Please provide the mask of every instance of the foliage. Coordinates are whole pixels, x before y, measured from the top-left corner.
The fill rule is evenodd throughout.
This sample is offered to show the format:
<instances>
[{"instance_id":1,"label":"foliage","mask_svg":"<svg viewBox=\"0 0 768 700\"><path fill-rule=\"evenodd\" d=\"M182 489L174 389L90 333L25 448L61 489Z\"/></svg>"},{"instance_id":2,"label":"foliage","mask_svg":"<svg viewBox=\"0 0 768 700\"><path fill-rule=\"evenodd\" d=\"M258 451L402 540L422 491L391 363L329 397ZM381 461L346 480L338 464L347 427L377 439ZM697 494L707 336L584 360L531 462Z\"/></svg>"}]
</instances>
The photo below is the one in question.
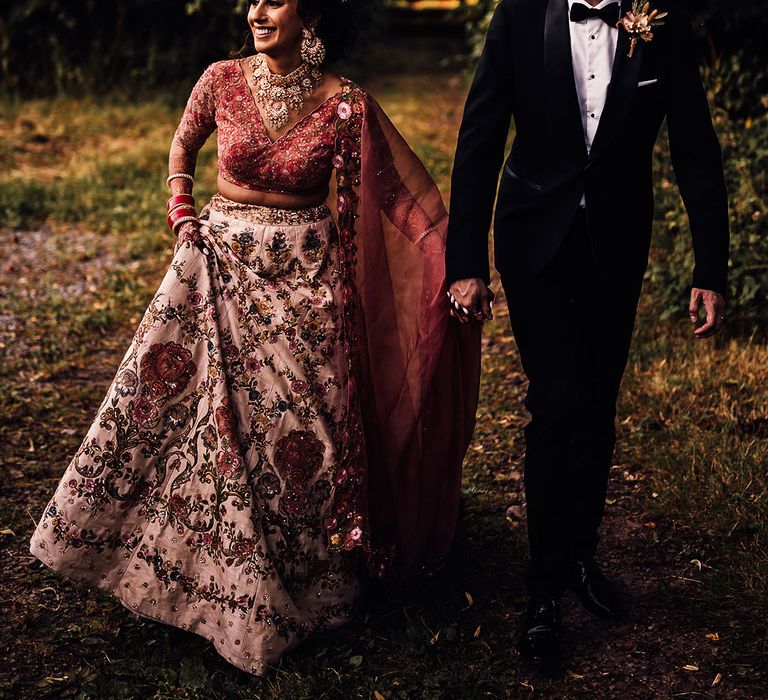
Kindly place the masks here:
<instances>
[{"instance_id":1,"label":"foliage","mask_svg":"<svg viewBox=\"0 0 768 700\"><path fill-rule=\"evenodd\" d=\"M243 3L175 0L165 0L161 3L150 0L132 0L109 4L97 0L26 0L9 2L0 25L0 44L3 48L2 85L25 94L60 92L80 87L100 92L117 84L149 86L170 82L194 73L199 66L221 57L235 46L245 27L242 17Z\"/></svg>"},{"instance_id":2,"label":"foliage","mask_svg":"<svg viewBox=\"0 0 768 700\"><path fill-rule=\"evenodd\" d=\"M707 0L700 2L687 1L694 13L706 63L712 69L725 64L732 69L720 91L720 98L728 98L728 104L720 103L734 116L747 117L764 112L765 108L755 96L768 94L768 74L765 69L768 58L768 44L765 40L768 29L768 0L754 0L750 2L734 2L730 0ZM721 80L727 76L720 75Z\"/></svg>"},{"instance_id":3,"label":"foliage","mask_svg":"<svg viewBox=\"0 0 768 700\"><path fill-rule=\"evenodd\" d=\"M0 16L0 89L29 96L78 91L102 92L122 88L136 90L176 84L198 74L207 63L225 58L244 44L249 34L245 21L248 0L123 0L119 2L105 2L98 0L4 0L3 12ZM376 4L375 0L355 0L355 12L366 17Z\"/></svg>"},{"instance_id":4,"label":"foliage","mask_svg":"<svg viewBox=\"0 0 768 700\"><path fill-rule=\"evenodd\" d=\"M768 320L768 116L766 112L768 98L763 98L762 115L754 118L733 116L723 103L728 105L727 88L731 83L732 76L740 74L738 58L733 58L706 71L707 82L711 87L711 101L722 148L726 180L729 190L731 241L729 271L729 317L741 327L747 329ZM693 258L688 221L682 201L671 184L674 180L666 138L662 137L655 156L657 225L653 251L647 277L647 289L657 303L662 320L685 315L685 301L693 265Z\"/></svg>"}]
</instances>

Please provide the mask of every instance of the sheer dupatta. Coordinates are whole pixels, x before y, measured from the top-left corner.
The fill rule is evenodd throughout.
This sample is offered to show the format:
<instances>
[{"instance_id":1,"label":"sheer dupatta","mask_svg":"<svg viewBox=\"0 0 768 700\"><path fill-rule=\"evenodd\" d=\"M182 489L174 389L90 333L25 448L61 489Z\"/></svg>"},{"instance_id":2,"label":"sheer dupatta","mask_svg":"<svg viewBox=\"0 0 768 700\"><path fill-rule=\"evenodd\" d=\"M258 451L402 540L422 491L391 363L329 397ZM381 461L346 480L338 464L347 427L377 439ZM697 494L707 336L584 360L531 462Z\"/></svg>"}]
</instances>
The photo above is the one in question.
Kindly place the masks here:
<instances>
[{"instance_id":1,"label":"sheer dupatta","mask_svg":"<svg viewBox=\"0 0 768 700\"><path fill-rule=\"evenodd\" d=\"M404 580L441 568L453 540L458 517L462 462L474 428L479 386L480 324L462 325L450 318L446 294L444 258L447 214L436 183L373 98L346 80L337 115L337 139L334 160L337 176L337 204L343 284L344 345L349 364L349 413L343 437L345 457L340 466L335 504L326 523L330 546L345 549L364 546L370 571L375 575Z\"/></svg>"}]
</instances>

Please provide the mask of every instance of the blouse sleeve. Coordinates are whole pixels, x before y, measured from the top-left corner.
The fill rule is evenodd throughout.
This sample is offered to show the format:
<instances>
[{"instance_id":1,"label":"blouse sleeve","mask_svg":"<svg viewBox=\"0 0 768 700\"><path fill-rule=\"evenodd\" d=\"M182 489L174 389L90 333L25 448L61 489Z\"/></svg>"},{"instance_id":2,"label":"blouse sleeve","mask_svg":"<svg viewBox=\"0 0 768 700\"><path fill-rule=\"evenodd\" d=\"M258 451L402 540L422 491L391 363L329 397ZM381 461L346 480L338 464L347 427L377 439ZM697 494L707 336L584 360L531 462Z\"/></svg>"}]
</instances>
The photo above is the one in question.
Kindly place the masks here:
<instances>
[{"instance_id":1,"label":"blouse sleeve","mask_svg":"<svg viewBox=\"0 0 768 700\"><path fill-rule=\"evenodd\" d=\"M173 144L180 146L188 151L197 152L204 144L216 127L215 114L214 64L210 64L202 74L193 88L188 100L183 114L173 139Z\"/></svg>"}]
</instances>

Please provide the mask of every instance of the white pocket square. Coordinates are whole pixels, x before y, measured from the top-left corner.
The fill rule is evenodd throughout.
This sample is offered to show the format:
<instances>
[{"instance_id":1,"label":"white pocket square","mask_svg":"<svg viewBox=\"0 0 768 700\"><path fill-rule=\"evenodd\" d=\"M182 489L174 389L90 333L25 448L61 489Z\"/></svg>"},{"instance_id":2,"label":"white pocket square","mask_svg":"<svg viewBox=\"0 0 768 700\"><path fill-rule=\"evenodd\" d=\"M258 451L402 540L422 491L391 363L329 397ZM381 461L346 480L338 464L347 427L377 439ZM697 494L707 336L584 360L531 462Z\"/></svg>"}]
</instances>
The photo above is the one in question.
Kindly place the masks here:
<instances>
[{"instance_id":1,"label":"white pocket square","mask_svg":"<svg viewBox=\"0 0 768 700\"><path fill-rule=\"evenodd\" d=\"M652 79L650 80L642 81L638 83L638 87L641 87L654 84L658 82L658 79Z\"/></svg>"}]
</instances>

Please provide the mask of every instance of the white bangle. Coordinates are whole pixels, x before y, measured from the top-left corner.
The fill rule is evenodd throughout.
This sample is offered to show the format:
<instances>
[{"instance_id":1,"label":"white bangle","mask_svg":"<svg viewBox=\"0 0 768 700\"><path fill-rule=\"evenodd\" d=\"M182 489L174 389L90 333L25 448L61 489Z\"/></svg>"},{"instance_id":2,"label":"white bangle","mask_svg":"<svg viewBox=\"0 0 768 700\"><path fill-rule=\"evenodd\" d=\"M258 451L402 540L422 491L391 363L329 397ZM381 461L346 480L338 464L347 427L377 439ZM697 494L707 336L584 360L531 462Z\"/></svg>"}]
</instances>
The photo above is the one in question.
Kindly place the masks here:
<instances>
[{"instance_id":1,"label":"white bangle","mask_svg":"<svg viewBox=\"0 0 768 700\"><path fill-rule=\"evenodd\" d=\"M166 184L170 186L170 181L175 178L184 178L189 180L194 186L194 177L190 174L178 172L179 173L174 173L168 176L166 180Z\"/></svg>"},{"instance_id":2,"label":"white bangle","mask_svg":"<svg viewBox=\"0 0 768 700\"><path fill-rule=\"evenodd\" d=\"M177 220L173 225L173 232L178 235L178 229L183 223L190 222L198 222L198 218L195 216L184 216Z\"/></svg>"}]
</instances>

